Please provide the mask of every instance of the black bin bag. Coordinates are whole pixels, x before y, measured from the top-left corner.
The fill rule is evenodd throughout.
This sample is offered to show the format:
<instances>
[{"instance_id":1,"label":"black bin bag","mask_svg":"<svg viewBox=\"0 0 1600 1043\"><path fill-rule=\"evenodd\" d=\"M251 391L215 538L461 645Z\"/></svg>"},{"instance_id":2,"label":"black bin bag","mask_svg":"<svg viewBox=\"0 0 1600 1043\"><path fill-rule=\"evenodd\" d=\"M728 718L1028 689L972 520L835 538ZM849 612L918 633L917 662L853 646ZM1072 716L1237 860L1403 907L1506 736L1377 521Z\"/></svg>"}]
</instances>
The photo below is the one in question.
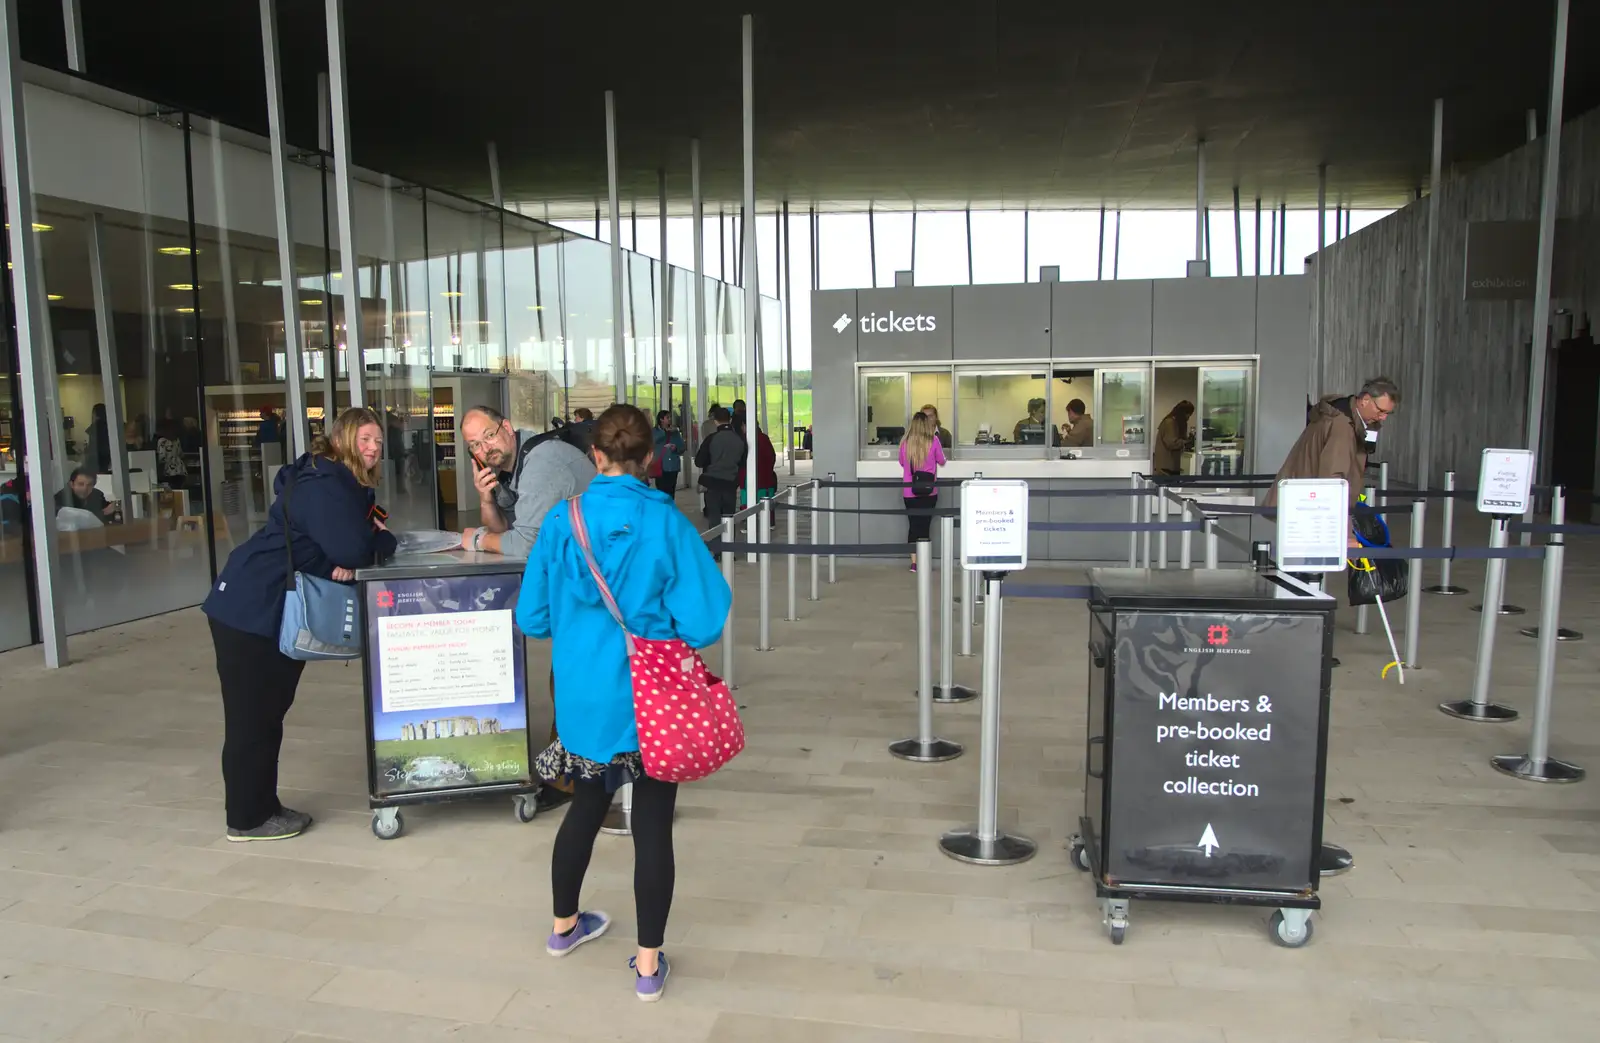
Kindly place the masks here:
<instances>
[{"instance_id":1,"label":"black bin bag","mask_svg":"<svg viewBox=\"0 0 1600 1043\"><path fill-rule=\"evenodd\" d=\"M1407 596L1409 582L1409 561L1402 559L1368 559L1352 556L1347 560L1348 582L1348 603L1353 606L1370 605L1379 600L1388 603ZM1364 546L1389 547L1391 543L1387 525L1380 515L1356 513L1351 519L1357 540Z\"/></svg>"}]
</instances>

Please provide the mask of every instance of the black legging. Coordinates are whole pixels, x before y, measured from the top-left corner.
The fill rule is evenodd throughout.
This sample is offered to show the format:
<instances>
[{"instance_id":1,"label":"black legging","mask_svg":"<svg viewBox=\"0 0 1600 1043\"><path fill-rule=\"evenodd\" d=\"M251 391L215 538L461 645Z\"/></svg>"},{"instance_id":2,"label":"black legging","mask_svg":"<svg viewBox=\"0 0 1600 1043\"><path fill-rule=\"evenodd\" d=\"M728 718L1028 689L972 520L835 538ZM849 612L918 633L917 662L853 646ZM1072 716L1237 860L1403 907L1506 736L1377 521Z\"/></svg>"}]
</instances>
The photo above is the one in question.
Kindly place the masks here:
<instances>
[{"instance_id":1,"label":"black legging","mask_svg":"<svg viewBox=\"0 0 1600 1043\"><path fill-rule=\"evenodd\" d=\"M655 478L657 489L670 497L675 498L676 490L681 471L664 471Z\"/></svg>"},{"instance_id":2,"label":"black legging","mask_svg":"<svg viewBox=\"0 0 1600 1043\"><path fill-rule=\"evenodd\" d=\"M245 632L208 619L214 646L224 711L224 743L221 757L227 827L248 831L261 825L281 810L277 790L279 757L283 736L283 721L293 702L305 663L283 656L274 639Z\"/></svg>"},{"instance_id":3,"label":"black legging","mask_svg":"<svg viewBox=\"0 0 1600 1043\"><path fill-rule=\"evenodd\" d=\"M674 890L675 872L672 831L677 785L641 776L633 785L631 826L635 855L634 884L639 947L661 948ZM579 914L581 889L596 837L613 800L602 781L580 781L574 785L574 795L555 839L552 857L553 913L559 919Z\"/></svg>"},{"instance_id":4,"label":"black legging","mask_svg":"<svg viewBox=\"0 0 1600 1043\"><path fill-rule=\"evenodd\" d=\"M929 541L933 516L912 514L908 518L909 525L908 542L912 543ZM937 494L928 496L913 496L904 498L905 508L909 511L915 509L931 509L937 507Z\"/></svg>"}]
</instances>

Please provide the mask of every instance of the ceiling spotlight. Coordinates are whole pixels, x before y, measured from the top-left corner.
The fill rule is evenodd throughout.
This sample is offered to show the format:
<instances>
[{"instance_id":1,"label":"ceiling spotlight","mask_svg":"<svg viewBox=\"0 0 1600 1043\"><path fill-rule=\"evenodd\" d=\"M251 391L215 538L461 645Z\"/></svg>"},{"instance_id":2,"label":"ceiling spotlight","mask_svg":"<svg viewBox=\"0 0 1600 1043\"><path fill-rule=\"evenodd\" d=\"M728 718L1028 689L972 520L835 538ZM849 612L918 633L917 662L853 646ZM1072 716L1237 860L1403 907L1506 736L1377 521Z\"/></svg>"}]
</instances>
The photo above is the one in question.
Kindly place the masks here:
<instances>
[{"instance_id":1,"label":"ceiling spotlight","mask_svg":"<svg viewBox=\"0 0 1600 1043\"><path fill-rule=\"evenodd\" d=\"M304 299L300 301L301 306L316 307L323 305L324 302L320 299Z\"/></svg>"},{"instance_id":2,"label":"ceiling spotlight","mask_svg":"<svg viewBox=\"0 0 1600 1043\"><path fill-rule=\"evenodd\" d=\"M169 284L169 289L177 291L192 291L195 289L195 285L190 283L176 283L172 284Z\"/></svg>"},{"instance_id":3,"label":"ceiling spotlight","mask_svg":"<svg viewBox=\"0 0 1600 1043\"><path fill-rule=\"evenodd\" d=\"M442 296L449 298L458 298L464 295L459 291L443 291Z\"/></svg>"},{"instance_id":4,"label":"ceiling spotlight","mask_svg":"<svg viewBox=\"0 0 1600 1043\"><path fill-rule=\"evenodd\" d=\"M47 300L53 302L60 301L64 299L63 295L57 294L47 294Z\"/></svg>"},{"instance_id":5,"label":"ceiling spotlight","mask_svg":"<svg viewBox=\"0 0 1600 1043\"><path fill-rule=\"evenodd\" d=\"M196 310L192 307L179 307L175 311L180 314L193 314Z\"/></svg>"},{"instance_id":6,"label":"ceiling spotlight","mask_svg":"<svg viewBox=\"0 0 1600 1043\"><path fill-rule=\"evenodd\" d=\"M196 252L189 247L183 246L168 246L159 248L157 252L163 255L178 257L181 256L189 256Z\"/></svg>"}]
</instances>

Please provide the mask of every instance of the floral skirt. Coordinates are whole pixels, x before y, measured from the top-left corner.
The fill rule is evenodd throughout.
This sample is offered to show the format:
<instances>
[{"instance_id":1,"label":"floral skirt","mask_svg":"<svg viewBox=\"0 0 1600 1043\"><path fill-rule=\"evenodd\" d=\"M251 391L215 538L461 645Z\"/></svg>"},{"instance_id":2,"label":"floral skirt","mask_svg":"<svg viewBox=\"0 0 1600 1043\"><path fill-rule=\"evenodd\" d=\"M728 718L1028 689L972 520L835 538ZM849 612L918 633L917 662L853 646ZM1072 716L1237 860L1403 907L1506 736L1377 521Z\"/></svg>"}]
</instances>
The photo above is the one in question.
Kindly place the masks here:
<instances>
[{"instance_id":1,"label":"floral skirt","mask_svg":"<svg viewBox=\"0 0 1600 1043\"><path fill-rule=\"evenodd\" d=\"M604 764L570 753L558 737L534 758L534 771L537 776L547 782L564 781L575 782L603 782L608 793L615 793L621 786L630 784L645 775L641 755L637 750L620 753Z\"/></svg>"}]
</instances>

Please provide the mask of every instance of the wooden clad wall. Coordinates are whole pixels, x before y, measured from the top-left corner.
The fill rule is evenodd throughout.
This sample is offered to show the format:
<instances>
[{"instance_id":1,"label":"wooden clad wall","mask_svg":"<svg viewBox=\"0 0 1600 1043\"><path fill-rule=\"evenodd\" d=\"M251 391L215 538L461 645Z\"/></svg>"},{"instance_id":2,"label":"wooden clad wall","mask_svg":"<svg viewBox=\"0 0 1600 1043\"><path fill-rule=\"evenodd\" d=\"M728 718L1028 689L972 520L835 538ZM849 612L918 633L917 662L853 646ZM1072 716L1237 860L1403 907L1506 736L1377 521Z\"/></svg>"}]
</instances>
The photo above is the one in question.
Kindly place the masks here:
<instances>
[{"instance_id":1,"label":"wooden clad wall","mask_svg":"<svg viewBox=\"0 0 1600 1043\"><path fill-rule=\"evenodd\" d=\"M1467 227L1472 220L1537 220L1544 144L1541 139L1439 186L1440 219L1432 313L1437 333L1437 385L1431 417L1420 414L1424 267L1429 201L1426 197L1328 247L1323 256L1327 265L1325 349L1319 382L1323 395L1356 390L1368 376L1387 375L1400 383L1403 408L1385 424L1378 458L1390 461L1392 478L1411 483L1417 477L1423 422L1434 426L1430 482L1440 485L1444 470L1454 469L1474 482L1481 448L1523 446L1530 352L1532 301L1500 302L1464 300ZM1592 223L1600 212L1600 110L1594 110L1563 127L1558 217ZM1552 305L1572 310L1578 328L1588 327L1600 301L1600 243L1594 235L1576 235L1572 285ZM1314 300L1311 333L1315 339L1318 317Z\"/></svg>"}]
</instances>

